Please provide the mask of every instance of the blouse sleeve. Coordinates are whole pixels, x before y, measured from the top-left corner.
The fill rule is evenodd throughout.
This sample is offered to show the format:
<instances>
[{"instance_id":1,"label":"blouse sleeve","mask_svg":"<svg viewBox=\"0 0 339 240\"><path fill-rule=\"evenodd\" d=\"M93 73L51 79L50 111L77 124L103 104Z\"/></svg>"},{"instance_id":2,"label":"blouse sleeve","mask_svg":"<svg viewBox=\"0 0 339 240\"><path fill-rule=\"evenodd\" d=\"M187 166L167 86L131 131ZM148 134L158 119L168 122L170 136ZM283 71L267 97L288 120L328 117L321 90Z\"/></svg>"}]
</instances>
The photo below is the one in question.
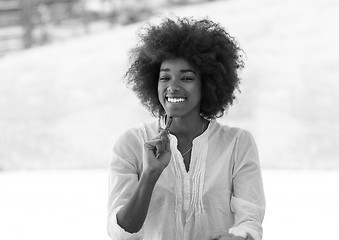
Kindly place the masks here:
<instances>
[{"instance_id":1,"label":"blouse sleeve","mask_svg":"<svg viewBox=\"0 0 339 240\"><path fill-rule=\"evenodd\" d=\"M265 212L265 199L260 165L257 148L252 135L247 131L242 130L239 134L234 153L234 166L232 178L233 178L233 194L231 198L231 209L234 214L234 220L235 218L234 226L229 231L232 235L244 237L249 235L255 240L262 240L262 224Z\"/></svg>"},{"instance_id":2,"label":"blouse sleeve","mask_svg":"<svg viewBox=\"0 0 339 240\"><path fill-rule=\"evenodd\" d=\"M137 185L140 171L140 158L142 155L142 149L138 135L137 130L130 130L124 134L117 140L112 153L109 164L109 185L108 212L107 228L109 236L115 240L131 240L142 239L142 230L137 233L132 234L126 231L118 225L116 216L119 211L129 199L133 193Z\"/></svg>"}]
</instances>

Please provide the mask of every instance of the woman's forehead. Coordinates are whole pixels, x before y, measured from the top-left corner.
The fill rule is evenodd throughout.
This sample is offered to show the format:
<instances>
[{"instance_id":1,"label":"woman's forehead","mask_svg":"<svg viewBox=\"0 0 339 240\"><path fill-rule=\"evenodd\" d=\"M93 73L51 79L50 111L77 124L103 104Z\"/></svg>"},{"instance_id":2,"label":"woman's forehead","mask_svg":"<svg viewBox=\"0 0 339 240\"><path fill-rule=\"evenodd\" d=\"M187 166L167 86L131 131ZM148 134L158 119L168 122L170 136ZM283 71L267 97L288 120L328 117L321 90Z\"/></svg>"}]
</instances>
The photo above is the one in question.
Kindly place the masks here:
<instances>
[{"instance_id":1,"label":"woman's forehead","mask_svg":"<svg viewBox=\"0 0 339 240\"><path fill-rule=\"evenodd\" d=\"M186 59L182 58L172 58L170 59L164 60L161 64L160 71L165 71L165 72L177 70L183 72L191 72L196 73L196 70Z\"/></svg>"}]
</instances>

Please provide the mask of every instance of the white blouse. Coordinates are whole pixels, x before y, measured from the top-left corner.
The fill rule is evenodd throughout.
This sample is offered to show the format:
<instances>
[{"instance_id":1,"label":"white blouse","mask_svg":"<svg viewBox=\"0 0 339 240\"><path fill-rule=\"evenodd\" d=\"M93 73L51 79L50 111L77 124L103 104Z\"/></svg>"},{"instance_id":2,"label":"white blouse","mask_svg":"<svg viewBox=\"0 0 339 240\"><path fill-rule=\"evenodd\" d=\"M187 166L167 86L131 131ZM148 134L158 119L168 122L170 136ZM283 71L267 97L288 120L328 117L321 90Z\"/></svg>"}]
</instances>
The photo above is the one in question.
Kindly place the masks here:
<instances>
[{"instance_id":1,"label":"white blouse","mask_svg":"<svg viewBox=\"0 0 339 240\"><path fill-rule=\"evenodd\" d=\"M260 166L257 149L252 136L248 131L237 128L231 128L212 120L204 133L194 139L189 172L186 171L182 156L177 148L177 138L170 133L171 158L170 163L162 173L154 188L146 219L142 228L138 233L131 234L127 232L117 224L116 215L128 200L136 187L142 171L143 144L158 134L158 122L145 123L124 133L116 142L110 162L109 194L108 209L108 232L113 240L137 239L152 240L187 240L232 239L229 233L245 237L248 233L256 240L262 239L262 226L265 210L265 200ZM163 120L160 125L164 128Z\"/></svg>"}]
</instances>

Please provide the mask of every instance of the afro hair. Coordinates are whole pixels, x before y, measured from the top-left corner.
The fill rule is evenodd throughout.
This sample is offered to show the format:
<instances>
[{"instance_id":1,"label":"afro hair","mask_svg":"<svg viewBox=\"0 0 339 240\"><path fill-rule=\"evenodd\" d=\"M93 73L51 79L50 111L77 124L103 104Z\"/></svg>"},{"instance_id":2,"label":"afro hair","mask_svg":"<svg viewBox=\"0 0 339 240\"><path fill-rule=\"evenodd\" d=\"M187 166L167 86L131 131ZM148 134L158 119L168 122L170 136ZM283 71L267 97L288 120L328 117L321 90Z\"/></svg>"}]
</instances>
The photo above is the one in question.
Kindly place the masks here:
<instances>
[{"instance_id":1,"label":"afro hair","mask_svg":"<svg viewBox=\"0 0 339 240\"><path fill-rule=\"evenodd\" d=\"M174 19L166 18L158 25L152 25L148 24L140 34L140 42L131 52L130 60L131 64L126 74L127 83L137 95L143 105L151 111L154 116L163 116L165 112L158 98L158 94L157 90L160 67L162 62L167 59L176 58L183 58L199 70L202 83L202 96L200 114L207 119L213 119L222 116L227 108L232 105L235 98L235 89L239 89L238 87L240 80L238 76L238 71L244 67L241 53L243 52L234 38L229 35L219 24L207 19L197 20L190 18L178 18Z\"/></svg>"}]
</instances>

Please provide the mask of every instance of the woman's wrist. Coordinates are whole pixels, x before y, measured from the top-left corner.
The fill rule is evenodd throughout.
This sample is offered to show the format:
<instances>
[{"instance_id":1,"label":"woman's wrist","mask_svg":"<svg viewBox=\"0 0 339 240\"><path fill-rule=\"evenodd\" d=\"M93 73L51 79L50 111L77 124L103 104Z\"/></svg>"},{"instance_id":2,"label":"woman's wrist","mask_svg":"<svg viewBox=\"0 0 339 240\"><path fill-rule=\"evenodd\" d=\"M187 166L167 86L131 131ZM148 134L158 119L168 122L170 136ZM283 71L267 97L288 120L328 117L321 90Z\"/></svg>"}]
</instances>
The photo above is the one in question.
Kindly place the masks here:
<instances>
[{"instance_id":1,"label":"woman's wrist","mask_svg":"<svg viewBox=\"0 0 339 240\"><path fill-rule=\"evenodd\" d=\"M125 206L118 212L117 217L118 224L126 231L132 233L138 232L141 228L145 220L147 213L152 194L155 185L161 173L157 171L146 170L142 172L138 185L133 194Z\"/></svg>"},{"instance_id":2,"label":"woman's wrist","mask_svg":"<svg viewBox=\"0 0 339 240\"><path fill-rule=\"evenodd\" d=\"M157 169L146 169L148 170L144 170L141 175L140 181L142 180L147 182L149 184L153 184L151 183L155 184L159 178L162 172L161 170Z\"/></svg>"}]
</instances>

